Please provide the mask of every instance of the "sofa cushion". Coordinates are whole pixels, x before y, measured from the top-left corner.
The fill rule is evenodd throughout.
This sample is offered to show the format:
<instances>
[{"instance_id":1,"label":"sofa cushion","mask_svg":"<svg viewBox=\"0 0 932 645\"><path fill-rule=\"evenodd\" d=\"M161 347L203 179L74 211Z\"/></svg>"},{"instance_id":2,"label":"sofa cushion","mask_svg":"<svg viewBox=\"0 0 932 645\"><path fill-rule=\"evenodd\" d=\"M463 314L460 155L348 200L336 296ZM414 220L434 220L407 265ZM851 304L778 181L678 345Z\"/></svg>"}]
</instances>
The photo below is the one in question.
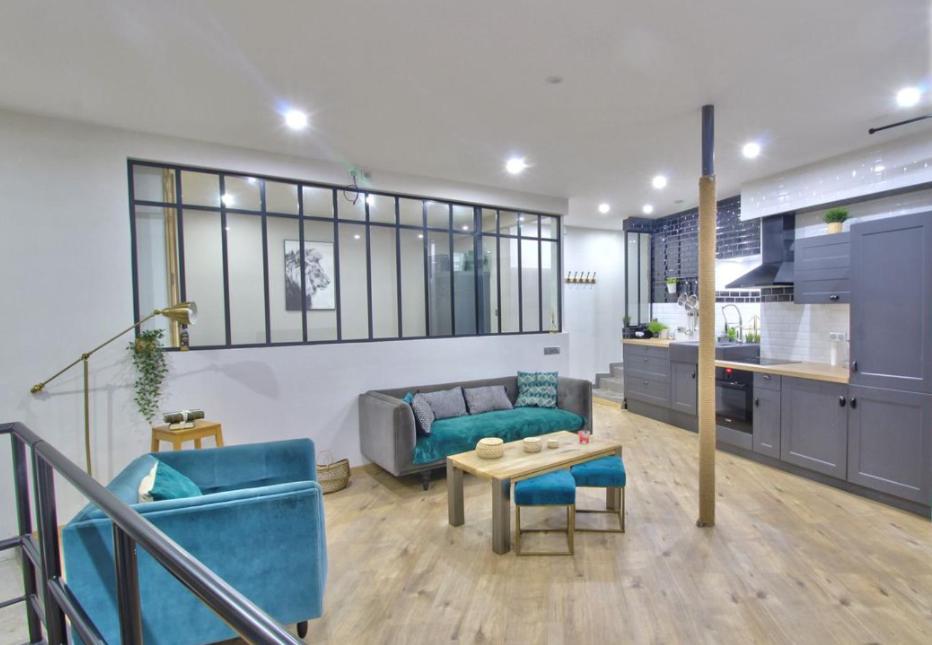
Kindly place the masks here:
<instances>
[{"instance_id":1,"label":"sofa cushion","mask_svg":"<svg viewBox=\"0 0 932 645\"><path fill-rule=\"evenodd\" d=\"M196 497L202 496L202 492L196 484L190 479L167 464L158 461L141 481L138 490L139 503Z\"/></svg>"},{"instance_id":2,"label":"sofa cushion","mask_svg":"<svg viewBox=\"0 0 932 645\"><path fill-rule=\"evenodd\" d=\"M413 397L411 405L416 421L416 429L419 435L430 436L435 416L429 403L423 394L419 393Z\"/></svg>"},{"instance_id":3,"label":"sofa cushion","mask_svg":"<svg viewBox=\"0 0 932 645\"><path fill-rule=\"evenodd\" d=\"M504 386L499 385L498 385L471 388L464 388L464 393L470 414L476 414L499 410L509 410L514 407L509 399Z\"/></svg>"},{"instance_id":4,"label":"sofa cushion","mask_svg":"<svg viewBox=\"0 0 932 645\"><path fill-rule=\"evenodd\" d=\"M517 377L518 395L515 405L517 407L533 407L554 408L557 404L558 372L519 372Z\"/></svg>"},{"instance_id":5,"label":"sofa cushion","mask_svg":"<svg viewBox=\"0 0 932 645\"><path fill-rule=\"evenodd\" d=\"M424 393L423 396L428 402L436 420L463 416L467 414L466 405L463 394L462 387L458 386L447 390L443 390Z\"/></svg>"},{"instance_id":6,"label":"sofa cushion","mask_svg":"<svg viewBox=\"0 0 932 645\"><path fill-rule=\"evenodd\" d=\"M507 442L562 430L575 431L585 426L585 419L575 413L557 408L527 408L497 411L435 421L430 436L419 437L416 441L413 464L426 464L443 459L449 455L474 449L480 438L497 437Z\"/></svg>"}]
</instances>

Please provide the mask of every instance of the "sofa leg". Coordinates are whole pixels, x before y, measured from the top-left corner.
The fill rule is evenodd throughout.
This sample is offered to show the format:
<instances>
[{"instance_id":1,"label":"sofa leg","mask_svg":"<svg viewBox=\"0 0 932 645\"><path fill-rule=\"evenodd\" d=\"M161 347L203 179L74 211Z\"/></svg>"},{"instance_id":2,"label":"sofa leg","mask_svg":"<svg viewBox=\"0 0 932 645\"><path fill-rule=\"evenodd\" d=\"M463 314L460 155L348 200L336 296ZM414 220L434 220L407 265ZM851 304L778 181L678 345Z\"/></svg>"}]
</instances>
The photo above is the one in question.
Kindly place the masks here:
<instances>
[{"instance_id":1,"label":"sofa leg","mask_svg":"<svg viewBox=\"0 0 932 645\"><path fill-rule=\"evenodd\" d=\"M432 471L428 470L424 471L420 474L421 480L422 488L425 492L430 488L431 477Z\"/></svg>"},{"instance_id":2,"label":"sofa leg","mask_svg":"<svg viewBox=\"0 0 932 645\"><path fill-rule=\"evenodd\" d=\"M298 636L303 639L307 635L308 627L308 621L302 621L296 624L296 631Z\"/></svg>"}]
</instances>

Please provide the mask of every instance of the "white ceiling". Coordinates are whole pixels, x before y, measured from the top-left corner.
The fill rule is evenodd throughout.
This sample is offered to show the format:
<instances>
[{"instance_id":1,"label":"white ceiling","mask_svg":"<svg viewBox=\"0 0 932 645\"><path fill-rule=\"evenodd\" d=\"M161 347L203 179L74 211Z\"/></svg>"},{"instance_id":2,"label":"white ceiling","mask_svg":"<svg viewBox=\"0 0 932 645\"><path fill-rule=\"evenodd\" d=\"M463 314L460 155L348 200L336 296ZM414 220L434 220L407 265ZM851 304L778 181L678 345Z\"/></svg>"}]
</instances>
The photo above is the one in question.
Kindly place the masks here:
<instances>
[{"instance_id":1,"label":"white ceiling","mask_svg":"<svg viewBox=\"0 0 932 645\"><path fill-rule=\"evenodd\" d=\"M867 136L866 129L923 110L897 111L892 98L899 86L927 82L930 73L929 0L742 0L645 2L538 0L421 0L312 2L91 0L82 2L8 0L0 4L0 106L152 132L570 198L572 219L587 225L614 226L650 201L658 217L696 204L700 105L716 104L719 194L736 194L742 182L904 134ZM288 104L312 113L312 130L301 135L284 129L277 111ZM533 166L518 178L504 174L503 161L511 154L525 155ZM763 156L752 163L740 157L740 144L753 137L764 142ZM666 191L653 191L649 179L659 171L671 177ZM595 213L600 200L613 204L608 217ZM555 86L544 81L550 74L565 79Z\"/></svg>"}]
</instances>

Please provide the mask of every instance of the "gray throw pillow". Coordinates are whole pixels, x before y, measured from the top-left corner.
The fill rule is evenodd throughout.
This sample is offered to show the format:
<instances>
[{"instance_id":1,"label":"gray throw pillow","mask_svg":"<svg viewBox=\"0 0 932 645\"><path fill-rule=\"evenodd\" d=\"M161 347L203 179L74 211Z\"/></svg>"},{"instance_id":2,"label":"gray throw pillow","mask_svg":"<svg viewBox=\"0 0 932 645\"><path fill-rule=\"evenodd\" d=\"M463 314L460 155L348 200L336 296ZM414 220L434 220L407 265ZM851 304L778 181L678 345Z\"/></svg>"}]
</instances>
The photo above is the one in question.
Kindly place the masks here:
<instances>
[{"instance_id":1,"label":"gray throw pillow","mask_svg":"<svg viewBox=\"0 0 932 645\"><path fill-rule=\"evenodd\" d=\"M413 398L411 405L414 414L418 423L416 425L418 430L425 435L430 435L431 427L435 417L428 401L423 394L417 393Z\"/></svg>"},{"instance_id":2,"label":"gray throw pillow","mask_svg":"<svg viewBox=\"0 0 932 645\"><path fill-rule=\"evenodd\" d=\"M513 408L512 404L503 385L496 385L471 388L465 388L464 393L468 406L470 414L477 414L485 412L500 410L509 410Z\"/></svg>"},{"instance_id":3,"label":"gray throw pillow","mask_svg":"<svg viewBox=\"0 0 932 645\"><path fill-rule=\"evenodd\" d=\"M436 420L463 416L467 414L466 406L461 387L457 387L447 390L425 393L422 395L428 402Z\"/></svg>"}]
</instances>

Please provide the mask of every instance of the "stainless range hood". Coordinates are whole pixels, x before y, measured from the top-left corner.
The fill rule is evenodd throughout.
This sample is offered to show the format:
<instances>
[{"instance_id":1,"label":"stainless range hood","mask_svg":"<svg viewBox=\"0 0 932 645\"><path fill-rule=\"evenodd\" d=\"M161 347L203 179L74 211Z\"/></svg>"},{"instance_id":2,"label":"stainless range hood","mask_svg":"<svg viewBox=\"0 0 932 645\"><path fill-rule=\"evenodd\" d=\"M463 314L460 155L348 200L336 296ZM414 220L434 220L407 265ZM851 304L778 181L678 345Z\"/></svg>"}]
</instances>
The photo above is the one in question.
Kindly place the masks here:
<instances>
[{"instance_id":1,"label":"stainless range hood","mask_svg":"<svg viewBox=\"0 0 932 645\"><path fill-rule=\"evenodd\" d=\"M761 249L762 261L761 265L725 286L728 289L771 286L778 285L793 285L794 279L795 215L777 215L761 219Z\"/></svg>"}]
</instances>

